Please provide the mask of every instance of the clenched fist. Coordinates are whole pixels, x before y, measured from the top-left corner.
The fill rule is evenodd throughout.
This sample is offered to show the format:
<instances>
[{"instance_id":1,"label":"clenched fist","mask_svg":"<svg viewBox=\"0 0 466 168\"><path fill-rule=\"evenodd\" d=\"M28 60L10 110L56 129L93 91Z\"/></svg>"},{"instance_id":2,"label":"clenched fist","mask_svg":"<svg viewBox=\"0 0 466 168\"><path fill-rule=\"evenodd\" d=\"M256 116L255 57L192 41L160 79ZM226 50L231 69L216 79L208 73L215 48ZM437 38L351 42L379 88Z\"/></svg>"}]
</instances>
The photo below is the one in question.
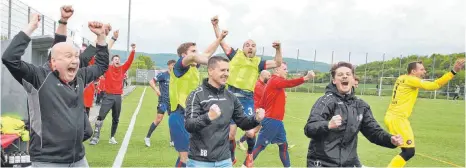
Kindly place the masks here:
<instances>
[{"instance_id":1,"label":"clenched fist","mask_svg":"<svg viewBox=\"0 0 466 168\"><path fill-rule=\"evenodd\" d=\"M208 113L209 119L213 121L214 120L216 119L221 115L221 111L219 107L217 106L219 105L213 104L210 108L209 112Z\"/></svg>"},{"instance_id":2,"label":"clenched fist","mask_svg":"<svg viewBox=\"0 0 466 168\"><path fill-rule=\"evenodd\" d=\"M256 121L261 122L264 118L265 114L265 110L261 108L260 108L256 110L256 114L255 117Z\"/></svg>"},{"instance_id":3,"label":"clenched fist","mask_svg":"<svg viewBox=\"0 0 466 168\"><path fill-rule=\"evenodd\" d=\"M275 41L275 43L274 41L272 47L278 50L279 49L281 48L281 43L279 41Z\"/></svg>"},{"instance_id":4,"label":"clenched fist","mask_svg":"<svg viewBox=\"0 0 466 168\"><path fill-rule=\"evenodd\" d=\"M132 50L135 50L136 46L136 44L132 43L131 46Z\"/></svg>"},{"instance_id":5,"label":"clenched fist","mask_svg":"<svg viewBox=\"0 0 466 168\"><path fill-rule=\"evenodd\" d=\"M90 22L88 24L89 29L95 34L98 36L103 35L104 35L105 31L104 25L100 22L94 21Z\"/></svg>"},{"instance_id":6,"label":"clenched fist","mask_svg":"<svg viewBox=\"0 0 466 168\"><path fill-rule=\"evenodd\" d=\"M399 146L403 144L403 140L401 136L402 135L394 135L396 136L391 136L391 143L396 146Z\"/></svg>"},{"instance_id":7,"label":"clenched fist","mask_svg":"<svg viewBox=\"0 0 466 168\"><path fill-rule=\"evenodd\" d=\"M73 15L74 11L74 10L71 5L66 5L64 6L63 6L59 9L61 9L61 19L62 21L66 21Z\"/></svg>"},{"instance_id":8,"label":"clenched fist","mask_svg":"<svg viewBox=\"0 0 466 168\"><path fill-rule=\"evenodd\" d=\"M463 59L458 59L455 63L454 67L454 71L457 72L461 71L464 67L465 65L465 60Z\"/></svg>"},{"instance_id":9,"label":"clenched fist","mask_svg":"<svg viewBox=\"0 0 466 168\"><path fill-rule=\"evenodd\" d=\"M114 39L118 39L119 34L119 30L117 30L113 32L113 37Z\"/></svg>"},{"instance_id":10,"label":"clenched fist","mask_svg":"<svg viewBox=\"0 0 466 168\"><path fill-rule=\"evenodd\" d=\"M222 30L222 33L219 37L219 39L223 40L228 34L228 31L226 30Z\"/></svg>"},{"instance_id":11,"label":"clenched fist","mask_svg":"<svg viewBox=\"0 0 466 168\"><path fill-rule=\"evenodd\" d=\"M306 75L305 77L304 75L304 80L306 80L306 81L315 77L315 73L312 71L308 71Z\"/></svg>"},{"instance_id":12,"label":"clenched fist","mask_svg":"<svg viewBox=\"0 0 466 168\"><path fill-rule=\"evenodd\" d=\"M28 25L31 30L34 30L38 28L41 18L42 17L38 14L36 13L31 15L29 25Z\"/></svg>"},{"instance_id":13,"label":"clenched fist","mask_svg":"<svg viewBox=\"0 0 466 168\"><path fill-rule=\"evenodd\" d=\"M342 119L340 115L336 115L332 117L328 125L329 130L330 129L334 129L337 128L341 125L342 121Z\"/></svg>"},{"instance_id":14,"label":"clenched fist","mask_svg":"<svg viewBox=\"0 0 466 168\"><path fill-rule=\"evenodd\" d=\"M211 22L213 26L217 26L219 21L217 14L216 16L215 16L211 18Z\"/></svg>"}]
</instances>

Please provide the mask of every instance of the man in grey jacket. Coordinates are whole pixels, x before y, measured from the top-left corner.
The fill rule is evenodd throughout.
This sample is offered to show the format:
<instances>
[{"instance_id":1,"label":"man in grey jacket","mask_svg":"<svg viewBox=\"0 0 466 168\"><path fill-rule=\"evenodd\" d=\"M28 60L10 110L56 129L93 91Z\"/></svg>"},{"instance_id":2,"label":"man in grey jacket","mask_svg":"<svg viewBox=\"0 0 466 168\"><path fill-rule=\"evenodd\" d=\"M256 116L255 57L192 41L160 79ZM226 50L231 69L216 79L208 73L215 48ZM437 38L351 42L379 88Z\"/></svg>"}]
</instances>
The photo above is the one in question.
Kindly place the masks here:
<instances>
[{"instance_id":1,"label":"man in grey jacket","mask_svg":"<svg viewBox=\"0 0 466 168\"><path fill-rule=\"evenodd\" d=\"M185 126L187 131L191 134L190 139L187 167L232 167L231 156L229 146L229 128L231 119L243 130L248 130L258 126L264 117L264 109L258 109L255 116L248 117L244 115L242 105L235 95L224 88L229 75L229 60L223 57L217 56L209 58L208 65L208 79L204 79L202 84L190 94L186 102Z\"/></svg>"},{"instance_id":2,"label":"man in grey jacket","mask_svg":"<svg viewBox=\"0 0 466 168\"><path fill-rule=\"evenodd\" d=\"M82 143L84 139L84 131L88 125L85 124L87 119L84 113L83 94L84 86L98 78L107 70L109 63L107 44L105 42L105 30L102 23L96 22L89 22L89 29L98 36L96 63L97 64L80 69L78 52L71 44L63 42L54 45L51 52L51 60L49 65L45 66L36 66L20 60L31 40L30 36L34 30L38 28L40 21L40 16L33 13L30 22L26 28L15 36L3 54L2 58L2 62L17 81L23 85L28 95L28 106L30 119L30 133L31 137L29 151L33 167L87 167L89 166L85 157L85 150Z\"/></svg>"}]
</instances>

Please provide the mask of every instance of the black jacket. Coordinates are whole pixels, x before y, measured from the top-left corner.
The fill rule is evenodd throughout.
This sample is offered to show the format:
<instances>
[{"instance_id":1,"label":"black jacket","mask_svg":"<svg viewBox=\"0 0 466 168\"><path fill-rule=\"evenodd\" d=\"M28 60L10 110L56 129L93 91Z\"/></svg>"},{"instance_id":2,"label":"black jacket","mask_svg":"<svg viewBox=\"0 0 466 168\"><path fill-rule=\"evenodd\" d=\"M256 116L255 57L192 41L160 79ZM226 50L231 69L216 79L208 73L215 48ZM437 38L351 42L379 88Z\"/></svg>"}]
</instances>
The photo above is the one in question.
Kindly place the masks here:
<instances>
[{"instance_id":1,"label":"black jacket","mask_svg":"<svg viewBox=\"0 0 466 168\"><path fill-rule=\"evenodd\" d=\"M231 158L228 139L230 122L232 119L242 130L248 130L260 125L253 117L248 117L244 115L242 105L235 95L234 95L223 86L218 89L208 84L207 79L205 79L199 87L191 93L186 101L185 126L188 132L191 133L190 140L189 158L197 161L212 162L225 160ZM217 104L221 111L221 115L216 119L212 121L208 118L208 111L213 104Z\"/></svg>"},{"instance_id":2,"label":"black jacket","mask_svg":"<svg viewBox=\"0 0 466 168\"><path fill-rule=\"evenodd\" d=\"M361 167L357 153L358 135L359 131L371 142L378 145L390 148L397 147L391 143L391 135L382 129L374 118L369 105L362 100L354 96L354 92L347 95L340 94L334 84L331 83L327 86L325 95L319 98L311 109L311 113L304 128L304 132L306 136L312 139L309 145L307 160L307 167L315 167L319 166L330 167ZM329 130L328 123L334 115L341 115L342 119L342 125L335 129Z\"/></svg>"},{"instance_id":3,"label":"black jacket","mask_svg":"<svg viewBox=\"0 0 466 168\"><path fill-rule=\"evenodd\" d=\"M108 69L109 61L108 46L97 46L96 65L91 66L79 69L74 80L70 82L65 83L58 78L58 71L52 71L49 66L36 66L20 60L31 40L25 33L21 31L13 39L5 51L2 57L2 62L10 72L15 79L22 84L28 95L28 107L30 119L30 133L31 137L29 149L29 153L33 162L72 163L81 160L85 154L85 150L82 142L85 138L84 132L85 132L88 120L84 113L83 94L84 86L100 77Z\"/></svg>"}]
</instances>

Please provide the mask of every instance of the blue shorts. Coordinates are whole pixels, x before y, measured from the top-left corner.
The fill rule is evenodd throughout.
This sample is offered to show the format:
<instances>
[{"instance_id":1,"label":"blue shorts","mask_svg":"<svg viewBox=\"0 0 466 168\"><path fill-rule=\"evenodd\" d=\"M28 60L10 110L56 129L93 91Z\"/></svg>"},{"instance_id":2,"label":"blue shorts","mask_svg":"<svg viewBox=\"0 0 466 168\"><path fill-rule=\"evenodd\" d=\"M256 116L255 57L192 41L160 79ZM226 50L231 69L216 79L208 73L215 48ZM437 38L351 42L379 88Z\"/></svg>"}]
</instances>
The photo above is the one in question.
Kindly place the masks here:
<instances>
[{"instance_id":1,"label":"blue shorts","mask_svg":"<svg viewBox=\"0 0 466 168\"><path fill-rule=\"evenodd\" d=\"M190 159L188 159L186 167L232 167L232 163L231 159L227 159L222 161L212 162L208 162L198 161Z\"/></svg>"},{"instance_id":2,"label":"blue shorts","mask_svg":"<svg viewBox=\"0 0 466 168\"><path fill-rule=\"evenodd\" d=\"M179 152L188 152L189 150L189 134L186 129L185 126L184 119L185 121L184 116L181 110L179 109L176 110L170 114L168 122L169 122L169 127L171 139L173 140L175 149Z\"/></svg>"},{"instance_id":3,"label":"blue shorts","mask_svg":"<svg viewBox=\"0 0 466 168\"><path fill-rule=\"evenodd\" d=\"M286 131L285 131L283 122L281 121L269 118L264 118L262 122L261 123L262 127L260 131L259 132L256 144L264 146L266 146L269 144L283 143L287 142L286 137Z\"/></svg>"},{"instance_id":4,"label":"blue shorts","mask_svg":"<svg viewBox=\"0 0 466 168\"><path fill-rule=\"evenodd\" d=\"M168 103L162 103L160 101L157 107L157 113L160 114L164 114L165 112L169 112L169 107Z\"/></svg>"},{"instance_id":5,"label":"blue shorts","mask_svg":"<svg viewBox=\"0 0 466 168\"><path fill-rule=\"evenodd\" d=\"M252 98L248 97L238 97L239 100L243 107L244 113L247 116L255 116L255 112L253 111L254 107L254 100ZM232 120L231 119L230 124L237 124Z\"/></svg>"}]
</instances>

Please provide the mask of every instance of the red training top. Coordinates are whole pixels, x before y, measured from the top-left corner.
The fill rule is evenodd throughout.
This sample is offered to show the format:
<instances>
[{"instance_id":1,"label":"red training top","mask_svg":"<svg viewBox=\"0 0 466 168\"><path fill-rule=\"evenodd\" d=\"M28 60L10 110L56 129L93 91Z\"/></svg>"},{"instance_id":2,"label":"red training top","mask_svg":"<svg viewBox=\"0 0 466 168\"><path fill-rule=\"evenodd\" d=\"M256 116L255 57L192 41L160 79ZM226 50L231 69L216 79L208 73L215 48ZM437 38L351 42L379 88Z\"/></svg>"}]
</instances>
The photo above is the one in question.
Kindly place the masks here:
<instances>
[{"instance_id":1,"label":"red training top","mask_svg":"<svg viewBox=\"0 0 466 168\"><path fill-rule=\"evenodd\" d=\"M101 77L103 78L99 78L98 81L99 81L97 85L97 88L99 92L104 91L105 91L105 78Z\"/></svg>"},{"instance_id":2,"label":"red training top","mask_svg":"<svg viewBox=\"0 0 466 168\"><path fill-rule=\"evenodd\" d=\"M109 94L123 94L123 83L124 75L130 67L134 59L135 52L133 49L127 61L121 66L117 67L111 64L105 74L105 92Z\"/></svg>"},{"instance_id":3,"label":"red training top","mask_svg":"<svg viewBox=\"0 0 466 168\"><path fill-rule=\"evenodd\" d=\"M84 90L83 96L84 98L84 106L90 108L91 108L93 104L94 96L95 89L94 82L92 82L88 84ZM94 58L93 56L89 62L89 66L93 65L95 62L95 56Z\"/></svg>"},{"instance_id":4,"label":"red training top","mask_svg":"<svg viewBox=\"0 0 466 168\"><path fill-rule=\"evenodd\" d=\"M253 96L254 102L254 112L256 111L257 107L258 107L264 93L264 91L266 84L262 81L260 79L256 82L254 90L254 98Z\"/></svg>"},{"instance_id":5,"label":"red training top","mask_svg":"<svg viewBox=\"0 0 466 168\"><path fill-rule=\"evenodd\" d=\"M285 88L289 88L297 86L304 83L304 79L303 77L295 79L290 80L280 77L276 75L272 75L267 84L265 88L263 96L259 107L265 109L265 117L282 121L284 117L286 100L285 97Z\"/></svg>"}]
</instances>

